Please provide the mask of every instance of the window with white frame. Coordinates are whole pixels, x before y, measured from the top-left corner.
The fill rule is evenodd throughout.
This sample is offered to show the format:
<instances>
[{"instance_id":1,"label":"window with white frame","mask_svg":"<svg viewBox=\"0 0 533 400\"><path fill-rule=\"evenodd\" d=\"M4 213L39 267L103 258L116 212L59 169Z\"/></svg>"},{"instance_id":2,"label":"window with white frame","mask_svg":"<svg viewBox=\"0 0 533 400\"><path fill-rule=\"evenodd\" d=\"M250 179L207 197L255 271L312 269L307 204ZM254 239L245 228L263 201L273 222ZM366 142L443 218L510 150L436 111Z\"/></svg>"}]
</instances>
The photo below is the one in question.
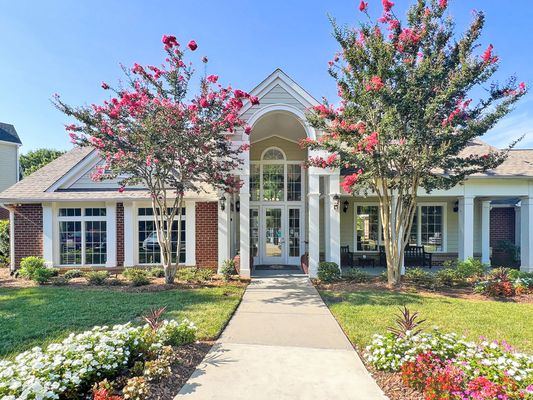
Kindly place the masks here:
<instances>
[{"instance_id":1,"label":"window with white frame","mask_svg":"<svg viewBox=\"0 0 533 400\"><path fill-rule=\"evenodd\" d=\"M424 246L427 252L440 252L445 251L445 206L440 204L429 204L427 205L418 205L415 214L409 237L409 245L414 246ZM378 205L357 205L355 208L355 245L356 251L376 251L382 243L382 234L381 219Z\"/></svg>"},{"instance_id":2,"label":"window with white frame","mask_svg":"<svg viewBox=\"0 0 533 400\"><path fill-rule=\"evenodd\" d=\"M262 154L261 161L255 162L251 162L250 169L250 178L249 183L250 197L250 201L279 202L287 201L302 202L303 177L301 162L292 161L287 161L285 155L280 149L274 148L269 148Z\"/></svg>"},{"instance_id":3,"label":"window with white frame","mask_svg":"<svg viewBox=\"0 0 533 400\"><path fill-rule=\"evenodd\" d=\"M157 264L161 263L161 255L159 243L157 238L156 225L154 218L153 210L150 206L143 208L139 208L137 213L138 235L138 264ZM181 241L179 263L185 263L186 255L186 213L185 208L182 208L181 233ZM172 225L171 239L172 253L172 263L176 262L178 235L178 214Z\"/></svg>"},{"instance_id":4,"label":"window with white frame","mask_svg":"<svg viewBox=\"0 0 533 400\"><path fill-rule=\"evenodd\" d=\"M59 208L58 212L59 234L59 264L67 266L80 265L89 265L100 266L105 265L107 258L107 233L106 208L90 208L73 207L69 208Z\"/></svg>"}]
</instances>

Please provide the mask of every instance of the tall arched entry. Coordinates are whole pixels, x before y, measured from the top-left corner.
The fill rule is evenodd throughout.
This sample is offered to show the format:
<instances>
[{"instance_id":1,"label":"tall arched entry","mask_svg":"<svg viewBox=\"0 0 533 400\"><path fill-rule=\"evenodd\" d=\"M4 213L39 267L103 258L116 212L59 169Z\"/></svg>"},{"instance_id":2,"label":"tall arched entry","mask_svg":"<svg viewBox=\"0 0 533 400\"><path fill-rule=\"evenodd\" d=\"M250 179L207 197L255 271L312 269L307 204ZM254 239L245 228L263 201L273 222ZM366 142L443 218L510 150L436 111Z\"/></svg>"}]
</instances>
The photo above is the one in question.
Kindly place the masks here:
<instances>
[{"instance_id":1,"label":"tall arched entry","mask_svg":"<svg viewBox=\"0 0 533 400\"><path fill-rule=\"evenodd\" d=\"M308 152L300 147L299 142L307 136L305 129L295 115L286 111L277 110L266 113L254 123L250 139L250 169L249 182L250 204L250 253L254 265L268 264L299 265L301 256L306 250L305 226L306 218L306 182L303 164Z\"/></svg>"}]
</instances>

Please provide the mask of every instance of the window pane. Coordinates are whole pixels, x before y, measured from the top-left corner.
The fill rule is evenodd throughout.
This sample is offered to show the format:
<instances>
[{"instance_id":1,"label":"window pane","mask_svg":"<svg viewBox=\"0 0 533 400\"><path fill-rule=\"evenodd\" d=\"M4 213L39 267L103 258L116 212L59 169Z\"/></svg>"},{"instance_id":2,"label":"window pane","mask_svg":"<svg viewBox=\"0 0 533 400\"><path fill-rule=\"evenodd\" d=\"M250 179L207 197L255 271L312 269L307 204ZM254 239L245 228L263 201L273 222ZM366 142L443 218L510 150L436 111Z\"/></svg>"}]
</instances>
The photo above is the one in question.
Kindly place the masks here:
<instances>
[{"instance_id":1,"label":"window pane","mask_svg":"<svg viewBox=\"0 0 533 400\"><path fill-rule=\"evenodd\" d=\"M263 201L284 201L284 165L263 165Z\"/></svg>"},{"instance_id":2,"label":"window pane","mask_svg":"<svg viewBox=\"0 0 533 400\"><path fill-rule=\"evenodd\" d=\"M411 229L409 241L409 245L413 246L417 246L417 225L418 215L418 211L415 211L415 213L412 226Z\"/></svg>"},{"instance_id":3,"label":"window pane","mask_svg":"<svg viewBox=\"0 0 533 400\"><path fill-rule=\"evenodd\" d=\"M85 221L85 252L86 264L106 264L106 221Z\"/></svg>"},{"instance_id":4,"label":"window pane","mask_svg":"<svg viewBox=\"0 0 533 400\"><path fill-rule=\"evenodd\" d=\"M357 250L364 251L374 251L378 249L379 231L379 219L378 206L357 206L356 228L357 242Z\"/></svg>"},{"instance_id":5,"label":"window pane","mask_svg":"<svg viewBox=\"0 0 533 400\"><path fill-rule=\"evenodd\" d=\"M265 255L268 257L280 257L282 254L282 246L281 242L282 232L282 210L279 208L267 208L265 211L265 226L266 230L265 234L266 238L265 248Z\"/></svg>"},{"instance_id":6,"label":"window pane","mask_svg":"<svg viewBox=\"0 0 533 400\"><path fill-rule=\"evenodd\" d=\"M155 221L151 220L142 221L138 221L138 246L139 264L157 264L161 263L161 259L160 248L157 237L157 233L155 229ZM186 254L186 222L185 217L182 217L181 226L181 230L180 263L184 263ZM174 221L172 225L171 243L172 249L172 262L176 262L178 235L178 221ZM182 213L183 215L186 209L182 209Z\"/></svg>"},{"instance_id":7,"label":"window pane","mask_svg":"<svg viewBox=\"0 0 533 400\"><path fill-rule=\"evenodd\" d=\"M250 209L250 248L251 256L254 257L258 256L259 228L259 213L258 209Z\"/></svg>"},{"instance_id":8,"label":"window pane","mask_svg":"<svg viewBox=\"0 0 533 400\"><path fill-rule=\"evenodd\" d=\"M60 231L60 265L81 265L82 234L81 229L81 221L61 221L59 225Z\"/></svg>"},{"instance_id":9,"label":"window pane","mask_svg":"<svg viewBox=\"0 0 533 400\"><path fill-rule=\"evenodd\" d=\"M263 160L284 160L284 156L283 156L282 152L276 149L269 149L263 156Z\"/></svg>"},{"instance_id":10,"label":"window pane","mask_svg":"<svg viewBox=\"0 0 533 400\"><path fill-rule=\"evenodd\" d=\"M260 166L257 164L251 164L250 183L250 189L251 201L259 201L260 199Z\"/></svg>"},{"instance_id":11,"label":"window pane","mask_svg":"<svg viewBox=\"0 0 533 400\"><path fill-rule=\"evenodd\" d=\"M106 216L106 208L86 208L85 211L85 216Z\"/></svg>"},{"instance_id":12,"label":"window pane","mask_svg":"<svg viewBox=\"0 0 533 400\"><path fill-rule=\"evenodd\" d=\"M68 217L81 216L81 208L60 208L59 211L59 216L62 217Z\"/></svg>"},{"instance_id":13,"label":"window pane","mask_svg":"<svg viewBox=\"0 0 533 400\"><path fill-rule=\"evenodd\" d=\"M301 191L302 181L301 166L294 164L287 164L287 201L301 201Z\"/></svg>"},{"instance_id":14,"label":"window pane","mask_svg":"<svg viewBox=\"0 0 533 400\"><path fill-rule=\"evenodd\" d=\"M300 256L300 209L289 209L289 257L296 257Z\"/></svg>"},{"instance_id":15,"label":"window pane","mask_svg":"<svg viewBox=\"0 0 533 400\"><path fill-rule=\"evenodd\" d=\"M443 233L442 228L443 206L421 206L421 241L427 251L443 251L442 243Z\"/></svg>"}]
</instances>

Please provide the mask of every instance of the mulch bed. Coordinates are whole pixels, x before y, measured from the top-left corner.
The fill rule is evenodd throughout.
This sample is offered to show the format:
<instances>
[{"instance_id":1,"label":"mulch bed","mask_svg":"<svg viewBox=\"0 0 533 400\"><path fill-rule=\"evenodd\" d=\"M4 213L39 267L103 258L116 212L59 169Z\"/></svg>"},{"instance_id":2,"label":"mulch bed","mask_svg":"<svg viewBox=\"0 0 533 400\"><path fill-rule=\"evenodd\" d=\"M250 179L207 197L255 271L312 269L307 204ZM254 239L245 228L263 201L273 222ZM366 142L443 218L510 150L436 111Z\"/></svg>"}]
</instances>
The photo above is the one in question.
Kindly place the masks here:
<instances>
[{"instance_id":1,"label":"mulch bed","mask_svg":"<svg viewBox=\"0 0 533 400\"><path fill-rule=\"evenodd\" d=\"M431 289L423 288L407 283L403 283L396 287L389 287L386 282L383 282L376 278L369 282L365 283L359 283L344 281L327 284L316 281L314 282L318 289L345 292L353 292L373 290L381 290L396 293L402 293L411 294L415 293L430 296L441 296L469 300L497 301L501 302L524 303L533 303L533 294L527 294L519 295L509 298L504 297L500 298L494 298L479 294L473 292L471 287L451 287Z\"/></svg>"},{"instance_id":2,"label":"mulch bed","mask_svg":"<svg viewBox=\"0 0 533 400\"><path fill-rule=\"evenodd\" d=\"M400 373L392 373L375 370L373 367L366 364L366 366L370 373L387 397L391 400L424 400L424 397L422 393L403 384Z\"/></svg>"},{"instance_id":3,"label":"mulch bed","mask_svg":"<svg viewBox=\"0 0 533 400\"><path fill-rule=\"evenodd\" d=\"M227 282L215 276L212 280L201 282L189 282L176 280L173 284L166 284L164 278L153 278L150 284L142 286L133 286L124 278L120 274L118 280L112 277L103 285L91 285L83 278L75 278L69 281L67 285L57 286L52 284L40 285L32 281L10 276L8 268L0 268L0 287L15 288L48 287L65 287L82 289L109 290L128 292L155 292L178 289L193 289L211 287L230 286L245 287L249 284L249 279L236 278Z\"/></svg>"},{"instance_id":4,"label":"mulch bed","mask_svg":"<svg viewBox=\"0 0 533 400\"><path fill-rule=\"evenodd\" d=\"M172 366L172 376L161 380L160 382L150 385L150 394L147 400L173 400L179 391L189 378L211 348L214 342L200 342L179 347L175 351L176 357L181 361Z\"/></svg>"}]
</instances>

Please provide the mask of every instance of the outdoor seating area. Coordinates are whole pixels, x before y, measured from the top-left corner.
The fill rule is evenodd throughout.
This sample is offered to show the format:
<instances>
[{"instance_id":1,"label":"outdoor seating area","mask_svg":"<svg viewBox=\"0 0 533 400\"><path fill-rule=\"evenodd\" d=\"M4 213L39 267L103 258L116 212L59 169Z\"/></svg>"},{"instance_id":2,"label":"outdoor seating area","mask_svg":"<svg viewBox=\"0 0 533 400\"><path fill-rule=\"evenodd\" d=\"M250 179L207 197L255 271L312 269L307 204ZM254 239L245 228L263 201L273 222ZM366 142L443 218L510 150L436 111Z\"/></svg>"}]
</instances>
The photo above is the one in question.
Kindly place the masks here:
<instances>
[{"instance_id":1,"label":"outdoor seating area","mask_svg":"<svg viewBox=\"0 0 533 400\"><path fill-rule=\"evenodd\" d=\"M340 251L341 267L347 267L352 268L356 267L360 268L371 267L382 267L386 266L386 256L384 246L379 246L379 253L367 254L350 251L350 246L341 246ZM406 246L404 257L405 267L414 267L433 268L433 254L425 250L424 246Z\"/></svg>"}]
</instances>

